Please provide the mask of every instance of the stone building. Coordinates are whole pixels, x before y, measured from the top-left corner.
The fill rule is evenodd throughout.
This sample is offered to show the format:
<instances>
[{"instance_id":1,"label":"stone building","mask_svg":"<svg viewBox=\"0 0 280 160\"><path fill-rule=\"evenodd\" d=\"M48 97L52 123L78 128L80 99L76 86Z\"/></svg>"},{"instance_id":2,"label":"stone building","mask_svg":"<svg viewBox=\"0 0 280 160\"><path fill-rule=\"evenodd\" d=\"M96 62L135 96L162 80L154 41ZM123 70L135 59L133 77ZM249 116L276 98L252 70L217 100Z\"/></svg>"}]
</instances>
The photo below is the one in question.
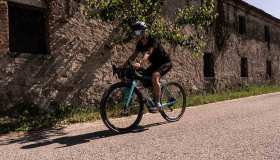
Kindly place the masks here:
<instances>
[{"instance_id":1,"label":"stone building","mask_svg":"<svg viewBox=\"0 0 280 160\"><path fill-rule=\"evenodd\" d=\"M214 53L210 59L215 59L213 70L215 74L211 74L218 80L221 85L229 85L249 83L261 84L264 83L279 83L280 73L279 63L280 64L279 58L280 54L280 20L240 0L236 0L232 1L228 0L224 0L222 8L221 16L224 22L224 27L216 27L216 30L222 30L223 34L218 34L221 42L216 37L216 50L212 51L210 49L210 53ZM209 53L204 55L211 57ZM222 48L219 47L219 42L222 46ZM213 64L210 60L209 65Z\"/></svg>"},{"instance_id":2,"label":"stone building","mask_svg":"<svg viewBox=\"0 0 280 160\"><path fill-rule=\"evenodd\" d=\"M115 34L115 25L94 19L89 21L79 12L79 0L0 0L0 110L11 107L15 104L28 101L45 107L53 103L73 104L80 106L89 106L96 105L105 88L118 80L111 75L111 64L121 64L133 51L135 46L133 42L122 45L111 45L111 41ZM280 77L280 20L240 0L218 0L220 16L217 23L211 29L208 39L207 47L204 54L198 57L192 56L188 50L179 47L175 49L165 45L167 51L171 53L174 64L172 72L168 74L167 78L181 81L188 91L198 90L231 88L249 84L279 83ZM168 19L174 18L175 10L189 3L199 3L201 1L187 0L166 0L162 14Z\"/></svg>"}]
</instances>

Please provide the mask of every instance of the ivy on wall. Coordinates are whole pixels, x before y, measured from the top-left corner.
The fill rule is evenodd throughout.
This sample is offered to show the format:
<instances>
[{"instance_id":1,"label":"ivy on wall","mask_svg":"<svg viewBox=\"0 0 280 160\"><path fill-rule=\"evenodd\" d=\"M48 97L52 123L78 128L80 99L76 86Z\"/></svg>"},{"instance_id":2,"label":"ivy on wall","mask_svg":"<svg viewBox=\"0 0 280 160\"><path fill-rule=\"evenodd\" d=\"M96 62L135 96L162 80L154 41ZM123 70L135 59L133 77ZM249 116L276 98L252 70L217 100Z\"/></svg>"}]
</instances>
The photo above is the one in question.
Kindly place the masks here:
<instances>
[{"instance_id":1,"label":"ivy on wall","mask_svg":"<svg viewBox=\"0 0 280 160\"><path fill-rule=\"evenodd\" d=\"M121 26L120 32L122 36L115 40L118 42L125 42L131 40L131 27L134 22L139 20L147 23L149 29L147 34L158 38L165 42L172 44L174 46L184 46L190 49L194 54L201 53L205 44L204 39L206 28L214 22L216 18L216 6L214 0L204 0L200 6L187 5L177 11L176 18L174 22L166 22L160 13L165 0L86 0L86 2L82 5L81 10L87 17L92 18L99 18L105 21L112 21L117 23ZM182 31L186 25L189 25L194 31L189 35L184 34Z\"/></svg>"}]
</instances>

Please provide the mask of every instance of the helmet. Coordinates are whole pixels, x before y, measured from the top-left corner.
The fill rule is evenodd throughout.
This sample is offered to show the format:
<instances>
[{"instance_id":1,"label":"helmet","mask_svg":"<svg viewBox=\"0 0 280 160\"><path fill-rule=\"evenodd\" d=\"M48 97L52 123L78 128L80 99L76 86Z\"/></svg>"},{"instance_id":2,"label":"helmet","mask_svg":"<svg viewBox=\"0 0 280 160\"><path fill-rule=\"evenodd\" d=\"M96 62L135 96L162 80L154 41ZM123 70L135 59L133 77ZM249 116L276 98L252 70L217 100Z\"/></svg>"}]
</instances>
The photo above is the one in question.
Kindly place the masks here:
<instances>
[{"instance_id":1,"label":"helmet","mask_svg":"<svg viewBox=\"0 0 280 160\"><path fill-rule=\"evenodd\" d=\"M146 22L138 21L135 23L134 24L132 27L133 31L142 30L143 31L147 29L147 25L144 23Z\"/></svg>"},{"instance_id":2,"label":"helmet","mask_svg":"<svg viewBox=\"0 0 280 160\"><path fill-rule=\"evenodd\" d=\"M138 21L132 26L132 28L134 32L135 36L140 36L144 35L145 30L147 29L147 25L144 23L146 22Z\"/></svg>"}]
</instances>

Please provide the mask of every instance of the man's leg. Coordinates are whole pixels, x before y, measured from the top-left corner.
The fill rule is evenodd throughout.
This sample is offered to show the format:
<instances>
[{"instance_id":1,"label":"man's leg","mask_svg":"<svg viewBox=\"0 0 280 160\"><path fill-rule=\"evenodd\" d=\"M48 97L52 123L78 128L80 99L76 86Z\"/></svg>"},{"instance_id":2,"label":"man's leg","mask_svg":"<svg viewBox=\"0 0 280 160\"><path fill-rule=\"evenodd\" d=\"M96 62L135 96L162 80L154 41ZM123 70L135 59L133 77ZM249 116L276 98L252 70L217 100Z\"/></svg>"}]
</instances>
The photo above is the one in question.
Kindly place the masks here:
<instances>
[{"instance_id":1,"label":"man's leg","mask_svg":"<svg viewBox=\"0 0 280 160\"><path fill-rule=\"evenodd\" d=\"M153 90L154 97L157 103L160 103L161 94L160 81L161 76L159 72L154 72L152 76Z\"/></svg>"},{"instance_id":2,"label":"man's leg","mask_svg":"<svg viewBox=\"0 0 280 160\"><path fill-rule=\"evenodd\" d=\"M152 75L153 89L154 96L159 107L161 105L160 103L161 95L160 78L170 71L170 70L172 67L172 66L171 62L167 62L169 63L166 63L162 65L154 71Z\"/></svg>"},{"instance_id":3,"label":"man's leg","mask_svg":"<svg viewBox=\"0 0 280 160\"><path fill-rule=\"evenodd\" d=\"M151 81L147 82L148 84L153 86L153 94L154 98L159 99L155 97L159 97L156 95L160 95L158 94L158 90L160 90L160 86L155 84L158 84L153 82L157 82L157 79L160 79L160 76L159 71L157 75L153 73L157 72L156 69L158 69L154 66L152 65L150 66L144 71L144 75L147 76L151 77ZM158 110L159 109L155 106L148 106L149 112L154 113L156 113ZM159 74L159 78L158 75ZM159 80L158 81L159 83Z\"/></svg>"}]
</instances>

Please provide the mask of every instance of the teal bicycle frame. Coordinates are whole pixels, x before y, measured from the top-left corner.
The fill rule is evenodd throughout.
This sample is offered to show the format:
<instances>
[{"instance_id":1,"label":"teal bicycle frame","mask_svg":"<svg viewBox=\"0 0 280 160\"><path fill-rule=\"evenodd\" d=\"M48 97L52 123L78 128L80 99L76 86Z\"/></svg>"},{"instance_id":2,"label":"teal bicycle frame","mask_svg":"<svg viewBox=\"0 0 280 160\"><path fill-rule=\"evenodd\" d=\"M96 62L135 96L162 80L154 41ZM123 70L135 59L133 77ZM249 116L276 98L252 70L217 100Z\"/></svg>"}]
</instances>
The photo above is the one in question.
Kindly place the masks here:
<instances>
[{"instance_id":1,"label":"teal bicycle frame","mask_svg":"<svg viewBox=\"0 0 280 160\"><path fill-rule=\"evenodd\" d=\"M125 97L124 101L125 107L125 109L128 109L130 103L134 93L134 91L137 85L137 83L134 79L131 84L131 86L129 90L125 90L124 96L125 94L124 98Z\"/></svg>"},{"instance_id":2,"label":"teal bicycle frame","mask_svg":"<svg viewBox=\"0 0 280 160\"><path fill-rule=\"evenodd\" d=\"M125 97L124 99L124 103L125 105L124 106L126 110L128 109L129 105L131 102L132 98L134 95L134 90L136 89L137 85L137 81L135 80L133 80L131 84L131 87L129 89L125 90L124 97ZM162 104L161 107L161 108L168 107L172 106L172 105L176 104L176 100L174 100L174 101ZM172 96L172 95L169 91L168 89L164 90L168 92L167 93L171 98ZM143 96L144 99L146 99L146 101L149 101L148 96ZM142 93L141 93L142 95L144 94Z\"/></svg>"}]
</instances>

